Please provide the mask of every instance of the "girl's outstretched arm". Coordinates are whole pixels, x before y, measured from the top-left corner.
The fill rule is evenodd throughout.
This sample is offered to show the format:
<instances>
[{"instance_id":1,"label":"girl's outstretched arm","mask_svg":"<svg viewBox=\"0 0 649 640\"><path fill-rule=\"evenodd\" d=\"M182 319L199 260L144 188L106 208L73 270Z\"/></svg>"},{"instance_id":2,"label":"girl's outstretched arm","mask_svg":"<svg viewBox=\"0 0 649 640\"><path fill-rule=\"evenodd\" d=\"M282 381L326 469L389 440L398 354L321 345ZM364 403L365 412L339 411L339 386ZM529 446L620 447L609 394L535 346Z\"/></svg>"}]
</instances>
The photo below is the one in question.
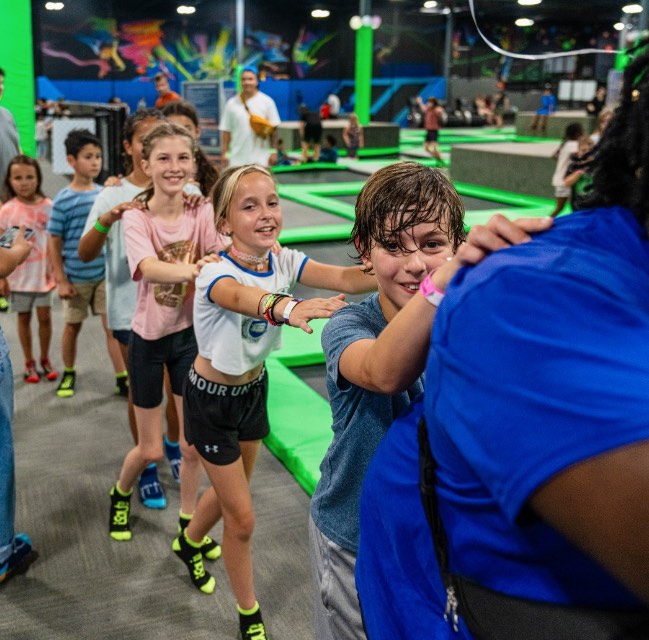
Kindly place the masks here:
<instances>
[{"instance_id":1,"label":"girl's outstretched arm","mask_svg":"<svg viewBox=\"0 0 649 640\"><path fill-rule=\"evenodd\" d=\"M375 275L365 273L360 266L343 267L321 263L309 259L304 266L299 282L309 287L339 291L350 294L370 292L377 290Z\"/></svg>"},{"instance_id":2,"label":"girl's outstretched arm","mask_svg":"<svg viewBox=\"0 0 649 640\"><path fill-rule=\"evenodd\" d=\"M172 284L179 283L192 282L198 275L200 269L197 264L177 264L165 262L153 257L146 257L138 264L138 270L144 280L148 282Z\"/></svg>"},{"instance_id":3,"label":"girl's outstretched arm","mask_svg":"<svg viewBox=\"0 0 649 640\"><path fill-rule=\"evenodd\" d=\"M243 285L230 276L225 276L217 280L210 289L209 296L213 302L224 308L250 317L265 318L264 311L265 303L271 293L258 287ZM296 300L290 297L285 297L279 300L272 310L272 320L278 324L286 323L284 315L290 303L288 325L300 328L308 333L313 333L308 323L311 319L320 318L329 318L337 310L347 304L344 300L343 294L329 298L315 298L301 301L295 305Z\"/></svg>"}]
</instances>

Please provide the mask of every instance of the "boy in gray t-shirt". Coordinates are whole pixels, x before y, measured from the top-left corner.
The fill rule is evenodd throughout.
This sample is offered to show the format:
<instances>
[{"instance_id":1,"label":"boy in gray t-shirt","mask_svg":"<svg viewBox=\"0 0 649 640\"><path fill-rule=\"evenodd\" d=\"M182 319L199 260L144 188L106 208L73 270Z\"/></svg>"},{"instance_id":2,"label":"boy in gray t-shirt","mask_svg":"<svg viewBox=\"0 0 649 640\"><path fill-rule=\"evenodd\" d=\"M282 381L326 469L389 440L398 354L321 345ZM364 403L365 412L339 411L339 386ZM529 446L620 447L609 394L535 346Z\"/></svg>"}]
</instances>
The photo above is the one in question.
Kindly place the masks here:
<instances>
[{"instance_id":1,"label":"boy in gray t-shirt","mask_svg":"<svg viewBox=\"0 0 649 640\"><path fill-rule=\"evenodd\" d=\"M311 501L310 546L314 581L316 640L357 640L365 637L354 579L355 562L359 538L359 508L361 489L369 463L391 423L422 390L422 377L432 321L447 282L461 265L478 262L495 249L530 240L526 231L541 231L551 226L551 219L523 219L514 224L497 214L484 226L475 226L464 245L463 205L453 186L441 172L413 162L400 162L381 169L371 176L358 197L352 238L362 264L377 277L378 291L359 304L351 304L337 311L324 328L322 342L327 364L327 387L332 409L334 437L321 465L321 478ZM398 313L407 304L407 312Z\"/></svg>"}]
</instances>

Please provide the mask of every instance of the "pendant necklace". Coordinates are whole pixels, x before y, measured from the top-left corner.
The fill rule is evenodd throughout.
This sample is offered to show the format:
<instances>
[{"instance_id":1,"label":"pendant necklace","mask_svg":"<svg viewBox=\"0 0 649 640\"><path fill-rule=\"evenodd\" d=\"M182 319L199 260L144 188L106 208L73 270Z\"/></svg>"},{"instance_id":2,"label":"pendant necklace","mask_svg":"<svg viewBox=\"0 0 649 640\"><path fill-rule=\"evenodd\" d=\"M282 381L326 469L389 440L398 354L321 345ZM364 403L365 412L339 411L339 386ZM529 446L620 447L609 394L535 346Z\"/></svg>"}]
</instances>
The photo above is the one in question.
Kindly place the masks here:
<instances>
[{"instance_id":1,"label":"pendant necklace","mask_svg":"<svg viewBox=\"0 0 649 640\"><path fill-rule=\"evenodd\" d=\"M261 272L265 270L265 266L264 264L268 258L266 257L260 257L244 253L237 251L235 247L231 244L229 252L236 258L243 261L256 265L255 269L257 272Z\"/></svg>"}]
</instances>

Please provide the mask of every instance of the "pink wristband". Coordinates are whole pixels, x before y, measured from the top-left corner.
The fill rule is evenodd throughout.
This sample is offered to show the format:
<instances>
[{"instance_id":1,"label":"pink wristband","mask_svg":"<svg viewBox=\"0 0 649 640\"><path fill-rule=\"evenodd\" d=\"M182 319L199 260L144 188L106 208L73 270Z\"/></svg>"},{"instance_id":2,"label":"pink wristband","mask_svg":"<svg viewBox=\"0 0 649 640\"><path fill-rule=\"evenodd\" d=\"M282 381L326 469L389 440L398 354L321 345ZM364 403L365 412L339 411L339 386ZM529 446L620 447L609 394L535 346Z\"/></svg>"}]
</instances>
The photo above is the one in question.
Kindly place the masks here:
<instances>
[{"instance_id":1,"label":"pink wristband","mask_svg":"<svg viewBox=\"0 0 649 640\"><path fill-rule=\"evenodd\" d=\"M437 308L446 294L438 288L433 282L431 274L428 274L420 284L419 290L429 303Z\"/></svg>"}]
</instances>

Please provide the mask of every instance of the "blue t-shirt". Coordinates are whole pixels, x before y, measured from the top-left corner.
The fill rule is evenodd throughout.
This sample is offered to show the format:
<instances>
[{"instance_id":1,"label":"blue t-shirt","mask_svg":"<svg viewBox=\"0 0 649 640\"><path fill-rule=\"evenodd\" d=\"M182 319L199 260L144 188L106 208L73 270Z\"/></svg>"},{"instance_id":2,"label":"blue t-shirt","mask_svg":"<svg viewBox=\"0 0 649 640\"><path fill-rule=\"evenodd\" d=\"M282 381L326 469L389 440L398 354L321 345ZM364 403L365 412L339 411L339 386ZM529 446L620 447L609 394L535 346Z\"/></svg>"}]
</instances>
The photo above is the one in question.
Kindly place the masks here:
<instances>
[{"instance_id":1,"label":"blue t-shirt","mask_svg":"<svg viewBox=\"0 0 649 640\"><path fill-rule=\"evenodd\" d=\"M475 268L462 270L449 287L436 319L426 372L425 411L431 446L438 464L437 483L440 511L449 539L450 569L489 587L515 596L560 603L623 608L637 606L639 601L592 560L525 507L538 487L571 465L649 437L649 393L649 242L645 231L627 209L611 208L577 213L557 221L554 228L529 243L498 252ZM417 447L414 427L395 424L370 467L362 501L362 533L357 566L357 583L369 631L381 629L376 637L407 638L416 624L437 624L446 598L437 577L432 541L404 569L400 566L378 588L389 592L370 599L370 582L378 578L368 559L387 555L428 528L421 506L413 512L418 492L414 472L393 464L395 447L403 446L413 466ZM407 604L423 591L430 597L412 617L409 605L389 623L377 608L391 598ZM393 635L374 625L378 623L395 626ZM402 514L387 507L397 501L403 506ZM470 637L467 632L449 637Z\"/></svg>"},{"instance_id":2,"label":"blue t-shirt","mask_svg":"<svg viewBox=\"0 0 649 640\"><path fill-rule=\"evenodd\" d=\"M322 342L327 368L326 384L332 411L334 437L320 466L321 477L312 498L311 514L318 529L327 537L343 548L354 553L358 548L359 526L359 507L361 488L367 467L379 444L393 421L410 404L411 399L423 391L421 379L417 380L409 391L391 395L381 394L362 389L343 378L339 371L340 356L349 345L363 339L376 339L387 324L379 304L378 294L372 294L358 304L351 304L335 313L323 330Z\"/></svg>"},{"instance_id":3,"label":"blue t-shirt","mask_svg":"<svg viewBox=\"0 0 649 640\"><path fill-rule=\"evenodd\" d=\"M336 147L332 147L328 148L322 147L320 152L320 156L319 158L320 162L337 163L338 157L338 151Z\"/></svg>"},{"instance_id":4,"label":"blue t-shirt","mask_svg":"<svg viewBox=\"0 0 649 640\"><path fill-rule=\"evenodd\" d=\"M98 184L90 191L77 191L67 187L63 188L56 196L53 202L52 212L48 225L48 232L53 236L61 237L63 242L62 251L63 266L66 275L71 283L80 282L98 282L104 279L105 269L105 260L103 252L94 260L85 264L79 257L78 248L88 215L101 188Z\"/></svg>"}]
</instances>

